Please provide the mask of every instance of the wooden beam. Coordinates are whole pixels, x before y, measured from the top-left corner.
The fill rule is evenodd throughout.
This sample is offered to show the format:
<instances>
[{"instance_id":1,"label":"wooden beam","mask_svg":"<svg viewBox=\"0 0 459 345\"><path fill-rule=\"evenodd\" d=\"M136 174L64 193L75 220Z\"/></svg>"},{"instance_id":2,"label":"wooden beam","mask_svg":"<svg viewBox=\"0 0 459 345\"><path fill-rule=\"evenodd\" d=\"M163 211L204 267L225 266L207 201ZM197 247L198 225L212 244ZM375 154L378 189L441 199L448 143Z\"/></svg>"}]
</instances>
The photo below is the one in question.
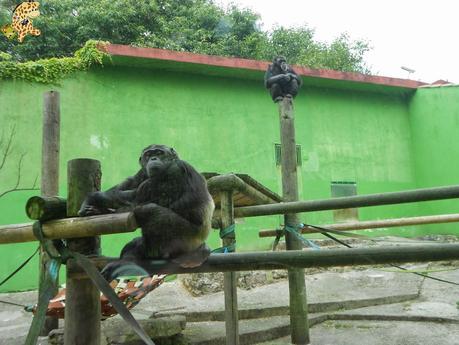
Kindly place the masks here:
<instances>
[{"instance_id":1,"label":"wooden beam","mask_svg":"<svg viewBox=\"0 0 459 345\"><path fill-rule=\"evenodd\" d=\"M317 200L306 201L286 202L268 205L263 205L240 207L235 208L235 217L237 218L281 214L300 212L308 212L360 207L364 207L415 202L450 199L455 198L459 198L459 185L453 185L444 187L430 188L396 192L373 194Z\"/></svg>"},{"instance_id":2,"label":"wooden beam","mask_svg":"<svg viewBox=\"0 0 459 345\"><path fill-rule=\"evenodd\" d=\"M59 194L59 163L60 141L60 94L56 91L44 92L43 99L43 114L42 147L41 176L41 195L45 197L56 196ZM49 260L48 255L44 249L40 247L39 272L39 296L45 276L45 268ZM58 328L58 319L55 317L46 317L43 328L40 332L40 336L47 336L51 330ZM54 295L58 292L57 284L54 288Z\"/></svg>"},{"instance_id":3,"label":"wooden beam","mask_svg":"<svg viewBox=\"0 0 459 345\"><path fill-rule=\"evenodd\" d=\"M135 231L138 227L133 213L122 213L118 214L113 214L85 217L75 217L49 221L43 224L43 233L47 239L66 239L86 237L91 237L110 234L131 232ZM19 224L0 226L0 244L28 242L38 240L33 236L32 223L25 223Z\"/></svg>"},{"instance_id":4,"label":"wooden beam","mask_svg":"<svg viewBox=\"0 0 459 345\"><path fill-rule=\"evenodd\" d=\"M75 345L79 344L92 345L100 345L101 338L100 325L101 314L100 293L98 289L88 277L80 277L76 280L72 275L72 270L80 268L72 258L67 263L66 268L67 272L65 318L64 345ZM68 162L68 183L67 216L76 216L79 209L84 199L89 192L100 190L101 178L101 171L100 162L96 160L86 159L75 159ZM85 238L68 240L67 243L70 250L81 253L85 255L100 255L100 237L87 237Z\"/></svg>"},{"instance_id":5,"label":"wooden beam","mask_svg":"<svg viewBox=\"0 0 459 345\"><path fill-rule=\"evenodd\" d=\"M456 222L459 222L459 214L447 214L445 215L439 215L415 217L399 218L370 221L355 222L318 225L322 228L338 231L357 230L361 230L383 228L418 225L433 224ZM277 230L259 230L259 237L273 237L277 236ZM301 230L302 233L316 233L321 232L312 227L305 226Z\"/></svg>"},{"instance_id":6,"label":"wooden beam","mask_svg":"<svg viewBox=\"0 0 459 345\"><path fill-rule=\"evenodd\" d=\"M239 345L238 307L237 294L237 272L225 272L224 277L225 312L226 344L229 345ZM224 191L220 193L221 205L221 214L222 218L221 220L222 230L234 224L233 191ZM235 245L235 234L231 234L222 239L223 246Z\"/></svg>"},{"instance_id":7,"label":"wooden beam","mask_svg":"<svg viewBox=\"0 0 459 345\"><path fill-rule=\"evenodd\" d=\"M293 99L285 96L279 103L280 136L281 142L281 160L282 182L282 198L287 202L294 202L298 200L297 158L295 133ZM290 268L288 271L291 338L292 344L309 344L309 328L307 312L307 299L304 273L304 269L300 268ZM298 250L302 248L302 243L291 233L286 233L286 244L287 250ZM295 227L300 223L298 214L294 213L289 213L284 215L284 224Z\"/></svg>"},{"instance_id":8,"label":"wooden beam","mask_svg":"<svg viewBox=\"0 0 459 345\"><path fill-rule=\"evenodd\" d=\"M455 260L459 260L459 244L439 244L432 241L432 244L420 245L404 245L398 246L343 249L311 250L296 250L280 252L248 252L217 254L212 254L204 264L198 267L190 269L182 268L177 265L165 260L146 261L142 263L142 267L146 268L150 273L154 274L167 272L171 274L238 271L285 269L294 268L329 267L360 265L398 264L410 262L425 262ZM108 263L120 258L97 257L92 260L99 267L103 267Z\"/></svg>"},{"instance_id":9,"label":"wooden beam","mask_svg":"<svg viewBox=\"0 0 459 345\"><path fill-rule=\"evenodd\" d=\"M26 214L30 219L44 221L54 219L60 219L66 217L67 205L65 199L57 196L33 196L27 201L26 206Z\"/></svg>"}]
</instances>

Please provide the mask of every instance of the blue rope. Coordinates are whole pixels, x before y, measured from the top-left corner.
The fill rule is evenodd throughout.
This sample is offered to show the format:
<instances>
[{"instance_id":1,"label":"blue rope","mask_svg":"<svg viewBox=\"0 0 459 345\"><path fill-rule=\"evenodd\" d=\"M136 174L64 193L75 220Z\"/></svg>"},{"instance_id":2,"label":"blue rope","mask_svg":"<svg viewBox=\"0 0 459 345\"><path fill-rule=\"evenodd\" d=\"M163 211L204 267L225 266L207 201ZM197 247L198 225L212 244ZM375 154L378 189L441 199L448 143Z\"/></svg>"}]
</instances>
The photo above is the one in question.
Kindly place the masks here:
<instances>
[{"instance_id":1,"label":"blue rope","mask_svg":"<svg viewBox=\"0 0 459 345\"><path fill-rule=\"evenodd\" d=\"M212 250L212 253L224 253L235 252L236 248L236 242L234 241L235 242L227 246L225 246ZM231 225L224 229L220 229L220 238L223 239L235 233L235 224L231 224Z\"/></svg>"},{"instance_id":2,"label":"blue rope","mask_svg":"<svg viewBox=\"0 0 459 345\"><path fill-rule=\"evenodd\" d=\"M298 239L308 246L315 250L319 250L320 248L318 245L311 240L304 238L299 231L303 226L303 224L299 224L299 225L294 227L287 225L285 226L285 230L290 233L292 234Z\"/></svg>"},{"instance_id":3,"label":"blue rope","mask_svg":"<svg viewBox=\"0 0 459 345\"><path fill-rule=\"evenodd\" d=\"M220 232L220 238L222 239L228 237L230 235L235 233L235 224L231 224L231 225L224 229L221 229Z\"/></svg>"},{"instance_id":4,"label":"blue rope","mask_svg":"<svg viewBox=\"0 0 459 345\"><path fill-rule=\"evenodd\" d=\"M225 246L212 250L211 253L226 253L235 252L236 247L235 243L230 244L232 245L226 246Z\"/></svg>"}]
</instances>

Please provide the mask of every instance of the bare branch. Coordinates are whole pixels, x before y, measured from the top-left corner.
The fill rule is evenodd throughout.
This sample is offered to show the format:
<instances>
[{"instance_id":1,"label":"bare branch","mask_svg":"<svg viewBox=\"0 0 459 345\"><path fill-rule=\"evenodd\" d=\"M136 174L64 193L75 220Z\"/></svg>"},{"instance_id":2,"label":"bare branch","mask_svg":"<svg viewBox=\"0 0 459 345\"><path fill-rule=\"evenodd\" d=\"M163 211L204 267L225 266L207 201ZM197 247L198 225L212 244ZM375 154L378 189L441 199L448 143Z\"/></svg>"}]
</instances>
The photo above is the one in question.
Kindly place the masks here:
<instances>
[{"instance_id":1,"label":"bare branch","mask_svg":"<svg viewBox=\"0 0 459 345\"><path fill-rule=\"evenodd\" d=\"M14 188L16 189L11 189L0 193L0 198L7 194L12 193L10 192L24 191L28 191L41 190L38 188Z\"/></svg>"},{"instance_id":2,"label":"bare branch","mask_svg":"<svg viewBox=\"0 0 459 345\"><path fill-rule=\"evenodd\" d=\"M16 132L15 128L16 129L15 125L13 125L9 137L5 146L5 148L2 155L2 160L0 164L0 170L2 169L5 163L7 158L11 153L12 147L12 143ZM3 133L2 136L2 143L4 139Z\"/></svg>"},{"instance_id":3,"label":"bare branch","mask_svg":"<svg viewBox=\"0 0 459 345\"><path fill-rule=\"evenodd\" d=\"M0 139L0 170L4 167L8 157L10 156L13 151L13 143L16 133L16 125L11 125L9 134L5 135L5 131L3 129ZM26 153L22 153L19 158L17 166L17 178L15 183L13 187L5 191L0 193L0 198L9 193L19 191L23 191L40 190L36 186L38 178L38 174L36 177L32 186L30 187L20 188L21 181L22 175L22 166L24 158L26 155Z\"/></svg>"},{"instance_id":4,"label":"bare branch","mask_svg":"<svg viewBox=\"0 0 459 345\"><path fill-rule=\"evenodd\" d=\"M0 139L0 148L3 146L5 134L5 130L3 128L2 133Z\"/></svg>"},{"instance_id":5,"label":"bare branch","mask_svg":"<svg viewBox=\"0 0 459 345\"><path fill-rule=\"evenodd\" d=\"M14 187L8 190L1 193L0 194L0 198L9 193L19 191L25 191L38 190L40 189L35 187L38 179L38 174L35 179L32 187L26 188L19 188L20 183L21 179L21 171L23 158L26 156L26 153L22 153L18 163L18 168L17 179L16 183Z\"/></svg>"},{"instance_id":6,"label":"bare branch","mask_svg":"<svg viewBox=\"0 0 459 345\"><path fill-rule=\"evenodd\" d=\"M23 158L25 157L26 153L22 153L19 160L18 165L18 169L16 185L15 185L14 189L17 190L18 186L19 188L21 177L21 171Z\"/></svg>"},{"instance_id":7,"label":"bare branch","mask_svg":"<svg viewBox=\"0 0 459 345\"><path fill-rule=\"evenodd\" d=\"M32 188L34 188L34 190L38 190L40 188L36 188L37 180L38 182L38 176L39 178L38 173L35 178L34 183L33 182Z\"/></svg>"}]
</instances>

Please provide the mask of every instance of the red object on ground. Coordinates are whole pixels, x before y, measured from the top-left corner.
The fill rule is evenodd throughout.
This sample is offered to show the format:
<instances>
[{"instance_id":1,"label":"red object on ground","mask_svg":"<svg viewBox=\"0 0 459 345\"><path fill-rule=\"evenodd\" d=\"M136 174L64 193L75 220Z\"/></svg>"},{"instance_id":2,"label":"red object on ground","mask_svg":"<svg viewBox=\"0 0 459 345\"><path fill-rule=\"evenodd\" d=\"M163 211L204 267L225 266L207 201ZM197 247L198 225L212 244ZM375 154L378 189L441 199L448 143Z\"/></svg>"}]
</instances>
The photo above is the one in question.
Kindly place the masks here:
<instances>
[{"instance_id":1,"label":"red object on ground","mask_svg":"<svg viewBox=\"0 0 459 345\"><path fill-rule=\"evenodd\" d=\"M121 277L113 280L110 284L117 294L121 301L125 304L128 309L131 309L139 303L141 299L153 290L160 286L164 281L166 275L155 275L151 277ZM65 307L66 289L62 288L54 298L50 300L46 315L64 319ZM100 297L101 305L101 318L104 319L117 315L117 312L107 298L102 293ZM33 308L33 312L35 313L37 306L36 304Z\"/></svg>"}]
</instances>

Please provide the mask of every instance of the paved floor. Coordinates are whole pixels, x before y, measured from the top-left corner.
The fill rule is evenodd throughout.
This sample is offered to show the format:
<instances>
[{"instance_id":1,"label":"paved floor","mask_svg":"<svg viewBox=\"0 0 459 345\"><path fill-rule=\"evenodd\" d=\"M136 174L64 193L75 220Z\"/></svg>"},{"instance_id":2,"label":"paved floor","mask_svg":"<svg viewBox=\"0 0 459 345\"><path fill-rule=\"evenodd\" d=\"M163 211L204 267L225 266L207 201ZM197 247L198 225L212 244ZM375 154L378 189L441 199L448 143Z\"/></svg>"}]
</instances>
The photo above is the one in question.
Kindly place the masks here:
<instances>
[{"instance_id":1,"label":"paved floor","mask_svg":"<svg viewBox=\"0 0 459 345\"><path fill-rule=\"evenodd\" d=\"M378 269L340 270L307 275L306 279L311 328L310 333L311 345L349 345L362 344L409 345L413 344L446 345L459 345L459 286L442 283L411 274ZM145 298L134 310L134 315L140 319L172 314L182 314L187 316L186 334L192 344L208 345L225 343L223 315L223 292L193 298L178 281L164 284ZM248 290L238 290L241 344L290 344L289 332L288 301L288 285L286 281L282 281ZM31 321L31 314L15 306L0 304L0 344L10 345L23 344L24 338ZM430 275L449 280L459 282L459 263L446 264L432 263L428 268L438 270ZM35 302L36 292L25 293L1 294L0 299L25 304ZM409 266L422 270L427 265ZM43 339L41 344L47 344Z\"/></svg>"}]
</instances>

